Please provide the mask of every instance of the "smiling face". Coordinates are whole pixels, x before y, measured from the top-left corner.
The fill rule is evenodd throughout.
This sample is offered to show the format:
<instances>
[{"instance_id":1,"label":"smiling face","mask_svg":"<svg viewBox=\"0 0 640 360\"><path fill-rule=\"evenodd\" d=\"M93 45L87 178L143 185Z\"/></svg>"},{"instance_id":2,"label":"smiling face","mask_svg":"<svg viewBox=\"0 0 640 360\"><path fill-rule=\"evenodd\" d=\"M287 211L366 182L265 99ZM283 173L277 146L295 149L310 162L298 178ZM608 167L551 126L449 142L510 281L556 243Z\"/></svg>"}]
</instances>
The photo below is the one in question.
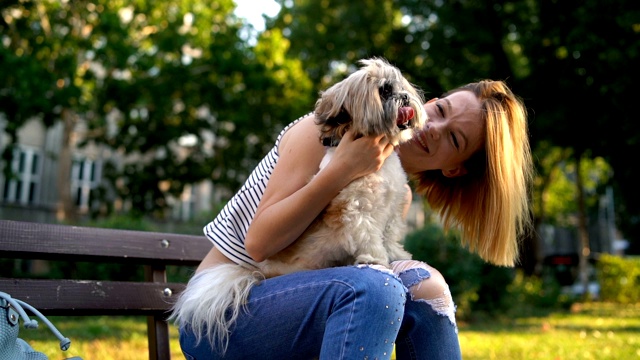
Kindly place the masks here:
<instances>
[{"instance_id":1,"label":"smiling face","mask_svg":"<svg viewBox=\"0 0 640 360\"><path fill-rule=\"evenodd\" d=\"M433 99L423 105L428 115L428 122L414 136L411 140L400 145L397 149L405 171L412 174L430 170L441 170L445 176L453 177L465 174L464 162L483 146L485 134L480 102L478 98L471 91L457 91L441 99Z\"/></svg>"}]
</instances>

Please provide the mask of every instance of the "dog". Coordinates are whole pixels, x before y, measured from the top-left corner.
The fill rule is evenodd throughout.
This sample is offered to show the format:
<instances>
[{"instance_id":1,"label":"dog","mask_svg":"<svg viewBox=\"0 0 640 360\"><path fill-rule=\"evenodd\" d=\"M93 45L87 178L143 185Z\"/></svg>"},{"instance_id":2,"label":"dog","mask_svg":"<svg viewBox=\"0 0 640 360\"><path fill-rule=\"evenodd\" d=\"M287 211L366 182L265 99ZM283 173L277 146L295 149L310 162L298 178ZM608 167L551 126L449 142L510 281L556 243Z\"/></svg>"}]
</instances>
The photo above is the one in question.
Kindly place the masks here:
<instances>
[{"instance_id":1,"label":"dog","mask_svg":"<svg viewBox=\"0 0 640 360\"><path fill-rule=\"evenodd\" d=\"M395 151L377 172L355 180L342 190L295 242L277 254L258 264L259 270L267 278L297 271L355 264L375 264L387 267L394 260L411 259L411 254L403 249L402 244L406 231L406 224L403 218L407 192L405 185L408 180ZM323 92L315 107L316 122L320 131L320 140L327 148L327 152L320 165L320 172L329 162L346 130L353 129L355 136L385 135L391 144L395 146L412 138L415 130L423 127L427 118L421 93L405 79L399 70L382 58L360 60L361 69Z\"/></svg>"},{"instance_id":2,"label":"dog","mask_svg":"<svg viewBox=\"0 0 640 360\"><path fill-rule=\"evenodd\" d=\"M205 332L211 343L223 352L226 350L230 328L246 302L251 287L263 279L299 271L347 265L373 264L388 267L394 260L411 259L411 255L401 245L407 230L403 215L407 200L407 178L397 154L393 152L386 160L379 171L353 181L338 194L295 242L275 255L257 264L257 269L250 269L234 264L225 264L206 269L194 275L174 306L169 319L190 327L198 338ZM319 168L319 172L328 164L338 143L350 128L357 136L383 135L395 146L412 138L414 131L423 127L427 120L422 93L407 80L397 68L382 58L360 59L360 69L321 93L315 105L314 113L319 131L319 140L328 148Z\"/></svg>"}]
</instances>

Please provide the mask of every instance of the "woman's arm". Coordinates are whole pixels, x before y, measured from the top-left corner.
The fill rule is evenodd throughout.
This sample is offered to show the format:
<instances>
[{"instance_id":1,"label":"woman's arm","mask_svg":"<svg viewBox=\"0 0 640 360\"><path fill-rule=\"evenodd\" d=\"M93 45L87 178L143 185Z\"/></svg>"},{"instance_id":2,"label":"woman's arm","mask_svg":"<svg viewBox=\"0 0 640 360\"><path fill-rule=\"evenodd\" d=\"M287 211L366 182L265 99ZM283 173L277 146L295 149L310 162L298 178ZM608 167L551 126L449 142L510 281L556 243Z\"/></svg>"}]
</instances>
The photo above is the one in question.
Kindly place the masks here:
<instances>
[{"instance_id":1,"label":"woman's arm","mask_svg":"<svg viewBox=\"0 0 640 360\"><path fill-rule=\"evenodd\" d=\"M246 250L255 261L262 261L285 248L298 238L318 215L339 192L343 188L355 179L378 170L394 149L384 137L365 137L355 140L349 131L341 141L330 163L316 176L320 163L325 153L325 149L319 141L319 134L312 115L294 126L285 134L279 146L279 160L270 179L253 221L248 230L245 240Z\"/></svg>"}]
</instances>

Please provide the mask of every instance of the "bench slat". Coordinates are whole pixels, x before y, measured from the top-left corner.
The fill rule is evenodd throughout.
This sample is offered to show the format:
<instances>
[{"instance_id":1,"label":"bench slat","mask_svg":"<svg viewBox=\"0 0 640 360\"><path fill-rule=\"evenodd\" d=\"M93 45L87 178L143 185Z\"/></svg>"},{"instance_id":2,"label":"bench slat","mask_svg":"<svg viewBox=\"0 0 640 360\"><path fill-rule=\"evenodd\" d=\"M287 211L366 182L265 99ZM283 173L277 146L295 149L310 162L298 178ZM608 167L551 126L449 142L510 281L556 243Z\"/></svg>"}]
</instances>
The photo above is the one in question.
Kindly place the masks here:
<instances>
[{"instance_id":1,"label":"bench slat","mask_svg":"<svg viewBox=\"0 0 640 360\"><path fill-rule=\"evenodd\" d=\"M185 289L185 284L177 283L120 282L110 281L12 279L0 279L0 291L6 292L12 297L26 302L46 315L153 315L165 312L170 309L172 302L180 291ZM165 296L165 289L172 291L170 296Z\"/></svg>"},{"instance_id":2,"label":"bench slat","mask_svg":"<svg viewBox=\"0 0 640 360\"><path fill-rule=\"evenodd\" d=\"M66 261L133 264L145 266L145 281L138 282L58 279L28 279L0 278L0 290L19 300L25 301L47 316L147 315L149 356L150 360L170 360L169 328L166 319L173 303L187 284L166 282L166 265L197 266L213 245L203 236L83 227L4 220L0 220L0 259L36 259ZM4 269L0 269L1 277Z\"/></svg>"},{"instance_id":3,"label":"bench slat","mask_svg":"<svg viewBox=\"0 0 640 360\"><path fill-rule=\"evenodd\" d=\"M211 248L212 244L204 236L187 235L151 232L82 227L4 220L0 220L0 250L5 258L18 258L52 260L81 261L96 261L147 264L177 265L192 266L197 265Z\"/></svg>"}]
</instances>

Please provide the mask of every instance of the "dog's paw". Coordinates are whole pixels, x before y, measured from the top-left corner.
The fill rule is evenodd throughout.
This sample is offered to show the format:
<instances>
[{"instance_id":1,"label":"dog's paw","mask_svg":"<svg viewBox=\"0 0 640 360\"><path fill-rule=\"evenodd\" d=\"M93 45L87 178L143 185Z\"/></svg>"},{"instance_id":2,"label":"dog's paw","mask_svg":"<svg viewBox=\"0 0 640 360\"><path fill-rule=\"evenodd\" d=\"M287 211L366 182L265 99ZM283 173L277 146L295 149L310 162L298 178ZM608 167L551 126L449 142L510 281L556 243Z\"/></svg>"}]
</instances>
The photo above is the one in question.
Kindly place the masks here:
<instances>
[{"instance_id":1,"label":"dog's paw","mask_svg":"<svg viewBox=\"0 0 640 360\"><path fill-rule=\"evenodd\" d=\"M359 267L371 267L380 270L387 270L391 269L391 265L389 263L386 259L377 258L371 255L367 254L362 254L357 256L355 260L355 264Z\"/></svg>"},{"instance_id":2,"label":"dog's paw","mask_svg":"<svg viewBox=\"0 0 640 360\"><path fill-rule=\"evenodd\" d=\"M389 265L387 259L383 259L381 258L375 257L369 254L359 254L355 259L355 264L379 264L387 266Z\"/></svg>"},{"instance_id":3,"label":"dog's paw","mask_svg":"<svg viewBox=\"0 0 640 360\"><path fill-rule=\"evenodd\" d=\"M392 269L388 266L383 265L379 264L358 264L357 266L360 268L364 268L366 267L378 270L379 271L391 274L394 274Z\"/></svg>"}]
</instances>

